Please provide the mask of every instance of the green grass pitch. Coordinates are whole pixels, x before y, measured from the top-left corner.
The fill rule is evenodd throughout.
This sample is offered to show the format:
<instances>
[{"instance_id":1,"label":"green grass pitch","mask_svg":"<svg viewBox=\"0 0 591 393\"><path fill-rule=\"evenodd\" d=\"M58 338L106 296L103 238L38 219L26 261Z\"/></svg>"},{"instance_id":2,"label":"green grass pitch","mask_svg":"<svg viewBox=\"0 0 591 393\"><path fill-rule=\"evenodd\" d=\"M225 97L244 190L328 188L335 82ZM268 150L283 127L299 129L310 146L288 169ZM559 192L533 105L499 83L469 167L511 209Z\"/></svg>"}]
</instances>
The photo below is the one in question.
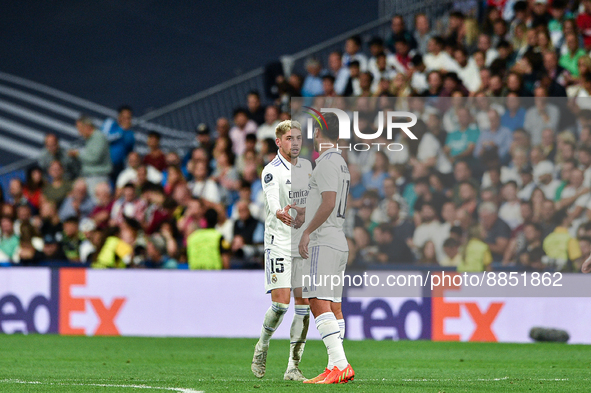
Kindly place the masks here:
<instances>
[{"instance_id":1,"label":"green grass pitch","mask_svg":"<svg viewBox=\"0 0 591 393\"><path fill-rule=\"evenodd\" d=\"M273 340L269 351L266 377L258 381L251 373L250 366L255 339L83 337L0 335L0 392L175 392L292 392L296 391L391 392L591 392L591 346L551 344L439 343L423 341L344 341L349 360L356 372L356 381L340 386L315 386L281 380L287 363L288 345L287 340ZM323 370L326 362L326 353L322 341L308 341L301 367L306 376L313 377Z\"/></svg>"}]
</instances>

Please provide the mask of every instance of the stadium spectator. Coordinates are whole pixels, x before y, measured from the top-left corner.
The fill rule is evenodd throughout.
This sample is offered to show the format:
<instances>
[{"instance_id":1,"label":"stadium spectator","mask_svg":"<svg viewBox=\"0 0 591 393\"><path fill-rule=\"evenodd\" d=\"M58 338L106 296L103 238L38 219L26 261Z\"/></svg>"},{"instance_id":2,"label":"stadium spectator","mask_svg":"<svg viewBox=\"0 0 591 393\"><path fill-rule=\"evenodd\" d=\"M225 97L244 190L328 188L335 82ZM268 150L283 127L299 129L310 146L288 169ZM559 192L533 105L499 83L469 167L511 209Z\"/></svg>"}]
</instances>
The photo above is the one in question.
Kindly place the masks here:
<instances>
[{"instance_id":1,"label":"stadium spectator","mask_svg":"<svg viewBox=\"0 0 591 393\"><path fill-rule=\"evenodd\" d=\"M234 119L234 126L230 130L228 135L232 142L233 153L237 155L243 155L245 148L245 140L246 134L251 134L256 133L257 125L254 121L249 119L247 109L239 108L234 111L233 117Z\"/></svg>"},{"instance_id":2,"label":"stadium spectator","mask_svg":"<svg viewBox=\"0 0 591 393\"><path fill-rule=\"evenodd\" d=\"M349 76L349 72L347 67L343 65L342 56L341 52L336 51L330 53L328 59L328 72L335 78L334 83L334 89L337 95L343 95Z\"/></svg>"},{"instance_id":3,"label":"stadium spectator","mask_svg":"<svg viewBox=\"0 0 591 393\"><path fill-rule=\"evenodd\" d=\"M480 205L478 212L479 221L482 226L483 236L482 240L486 243L491 253L493 263L502 262L504 252L511 236L511 229L502 219L498 217L496 206L491 202L485 202Z\"/></svg>"},{"instance_id":4,"label":"stadium spectator","mask_svg":"<svg viewBox=\"0 0 591 393\"><path fill-rule=\"evenodd\" d=\"M149 268L177 269L178 265L178 261L168 255L168 250L167 246L168 240L164 234L154 234L147 239L146 244L146 254L147 258L144 265Z\"/></svg>"},{"instance_id":5,"label":"stadium spectator","mask_svg":"<svg viewBox=\"0 0 591 393\"><path fill-rule=\"evenodd\" d=\"M0 220L0 227L1 231L0 240L0 261L7 262L13 261L16 256L16 252L18 251L18 247L20 243L20 239L18 235L14 232L14 221L12 217L8 216L3 216Z\"/></svg>"},{"instance_id":6,"label":"stadium spectator","mask_svg":"<svg viewBox=\"0 0 591 393\"><path fill-rule=\"evenodd\" d=\"M28 201L25 197L23 193L24 185L21 179L17 178L12 178L9 182L8 203L14 206L23 203L28 203Z\"/></svg>"},{"instance_id":7,"label":"stadium spectator","mask_svg":"<svg viewBox=\"0 0 591 393\"><path fill-rule=\"evenodd\" d=\"M54 161L59 161L64 169L64 178L67 180L73 180L78 176L79 170L79 163L73 157L69 156L65 150L61 146L58 138L53 132L45 135L44 147L37 161L38 165L43 169L44 173L48 173L50 165Z\"/></svg>"},{"instance_id":8,"label":"stadium spectator","mask_svg":"<svg viewBox=\"0 0 591 393\"><path fill-rule=\"evenodd\" d=\"M409 43L410 49L414 49L417 45L413 35L406 29L404 18L400 15L396 15L392 17L391 24L391 33L386 42L388 48L392 53L396 53L396 49L395 42L400 40L404 40Z\"/></svg>"},{"instance_id":9,"label":"stadium spectator","mask_svg":"<svg viewBox=\"0 0 591 393\"><path fill-rule=\"evenodd\" d=\"M72 216L80 218L88 217L94 209L95 204L89 195L86 183L83 179L77 179L72 186L72 190L69 195L62 204L59 210L59 218L63 221Z\"/></svg>"},{"instance_id":10,"label":"stadium spectator","mask_svg":"<svg viewBox=\"0 0 591 393\"><path fill-rule=\"evenodd\" d=\"M459 128L448 134L443 151L451 161L456 161L459 159L465 159L470 162L475 149L476 144L480 136L480 132L476 126L472 124L472 119L468 109L463 107L457 109L458 122Z\"/></svg>"},{"instance_id":11,"label":"stadium spectator","mask_svg":"<svg viewBox=\"0 0 591 393\"><path fill-rule=\"evenodd\" d=\"M103 124L101 130L108 140L109 146L110 158L112 162L112 180L115 181L120 172L124 169L125 161L129 153L134 150L135 142L135 137L132 128L132 111L131 107L127 105L123 105L118 108L118 115L117 120L113 119L107 119Z\"/></svg>"},{"instance_id":12,"label":"stadium spectator","mask_svg":"<svg viewBox=\"0 0 591 393\"><path fill-rule=\"evenodd\" d=\"M34 166L27 170L26 180L23 189L23 195L27 200L30 205L37 211L40 205L40 199L42 194L42 190L45 184L45 181L43 177L43 173L40 167Z\"/></svg>"},{"instance_id":13,"label":"stadium spectator","mask_svg":"<svg viewBox=\"0 0 591 393\"><path fill-rule=\"evenodd\" d=\"M549 161L544 160L538 163L534 168L534 178L537 183L538 187L542 190L546 198L550 200L554 200L557 190L560 186L560 181L555 179L554 178L554 165Z\"/></svg>"},{"instance_id":14,"label":"stadium spectator","mask_svg":"<svg viewBox=\"0 0 591 393\"><path fill-rule=\"evenodd\" d=\"M161 136L159 132L152 131L148 134L147 141L147 145L150 151L144 156L143 161L144 165L153 167L162 173L166 168L166 160L165 156L163 152L160 148L160 144Z\"/></svg>"},{"instance_id":15,"label":"stadium spectator","mask_svg":"<svg viewBox=\"0 0 591 393\"><path fill-rule=\"evenodd\" d=\"M237 202L236 207L238 217L234 222L231 249L235 257L242 259L249 259L256 255L257 253L256 245L262 245L264 238L264 227L263 223L259 221L251 215L248 201L241 201Z\"/></svg>"},{"instance_id":16,"label":"stadium spectator","mask_svg":"<svg viewBox=\"0 0 591 393\"><path fill-rule=\"evenodd\" d=\"M48 171L51 181L45 184L42 190L42 196L45 201L50 201L59 207L66 198L72 187L72 183L64 179L64 171L61 162L56 160L51 163L48 169Z\"/></svg>"},{"instance_id":17,"label":"stadium spectator","mask_svg":"<svg viewBox=\"0 0 591 393\"><path fill-rule=\"evenodd\" d=\"M420 251L427 241L431 241L435 244L437 256L437 260L441 260L444 258L443 251L443 242L449 237L449 233L445 233L441 223L437 217L438 213L432 204L428 203L424 203L421 208L420 213L420 223L416 228L413 235L412 241L410 244L415 254L420 256Z\"/></svg>"},{"instance_id":18,"label":"stadium spectator","mask_svg":"<svg viewBox=\"0 0 591 393\"><path fill-rule=\"evenodd\" d=\"M38 248L42 248L43 241L39 236L34 226L29 223L24 223L21 227L21 233L18 251L14 258L14 262L18 263L21 266L33 266L37 265L43 260L45 256Z\"/></svg>"},{"instance_id":19,"label":"stadium spectator","mask_svg":"<svg viewBox=\"0 0 591 393\"><path fill-rule=\"evenodd\" d=\"M127 158L127 167L121 171L116 180L116 185L117 189L121 189L125 184L130 183L138 184L138 171L143 162L138 152L130 152ZM161 172L151 165L145 165L147 173L147 180L152 183L159 184L162 182L163 176Z\"/></svg>"},{"instance_id":20,"label":"stadium spectator","mask_svg":"<svg viewBox=\"0 0 591 393\"><path fill-rule=\"evenodd\" d=\"M166 195L171 195L174 191L177 185L186 184L186 181L181 168L175 165L171 165L167 167L166 172L162 173L167 175L163 176L163 185ZM167 179L164 182L164 177Z\"/></svg>"},{"instance_id":21,"label":"stadium spectator","mask_svg":"<svg viewBox=\"0 0 591 393\"><path fill-rule=\"evenodd\" d=\"M63 222L63 230L61 240L61 245L64 255L68 261L76 263L81 262L80 253L81 245L84 239L83 235L79 231L79 221L77 217L70 217Z\"/></svg>"},{"instance_id":22,"label":"stadium spectator","mask_svg":"<svg viewBox=\"0 0 591 393\"><path fill-rule=\"evenodd\" d=\"M113 204L111 188L110 184L105 182L106 183L99 183L94 190L96 204L88 217L94 220L95 224L98 229L103 230L107 228L111 215Z\"/></svg>"},{"instance_id":23,"label":"stadium spectator","mask_svg":"<svg viewBox=\"0 0 591 393\"><path fill-rule=\"evenodd\" d=\"M221 203L221 193L215 181L207 176L207 164L203 162L198 162L194 164L193 174L193 181L189 182L188 184L193 196L205 199L214 203Z\"/></svg>"},{"instance_id":24,"label":"stadium spectator","mask_svg":"<svg viewBox=\"0 0 591 393\"><path fill-rule=\"evenodd\" d=\"M253 90L248 93L246 99L247 97L247 112L249 119L253 120L258 126L262 125L265 121L265 108L261 104L260 96L258 92Z\"/></svg>"},{"instance_id":25,"label":"stadium spectator","mask_svg":"<svg viewBox=\"0 0 591 393\"><path fill-rule=\"evenodd\" d=\"M489 109L487 112L490 128L488 129L483 129L482 128L474 149L474 153L475 157L482 157L484 152L496 147L496 149L499 157L502 163L508 162L510 149L512 141L512 134L509 129L501 125L499 113L494 109Z\"/></svg>"},{"instance_id":26,"label":"stadium spectator","mask_svg":"<svg viewBox=\"0 0 591 393\"><path fill-rule=\"evenodd\" d=\"M433 33L430 28L429 21L427 15L422 13L417 13L414 18L414 28L413 37L418 46L416 48L418 53L423 54L427 53L427 48L429 39L431 38Z\"/></svg>"},{"instance_id":27,"label":"stadium spectator","mask_svg":"<svg viewBox=\"0 0 591 393\"><path fill-rule=\"evenodd\" d=\"M486 270L490 270L493 259L491 251L488 244L483 241L485 237L485 230L482 225L472 225L468 231L468 241L463 250L461 261L457 266L457 272L481 272Z\"/></svg>"},{"instance_id":28,"label":"stadium spectator","mask_svg":"<svg viewBox=\"0 0 591 393\"><path fill-rule=\"evenodd\" d=\"M41 206L40 213L40 223L39 227L41 238L47 234L55 235L62 232L63 228L62 220L60 218L58 214L58 210L55 203L51 201L44 201Z\"/></svg>"},{"instance_id":29,"label":"stadium spectator","mask_svg":"<svg viewBox=\"0 0 591 393\"><path fill-rule=\"evenodd\" d=\"M543 244L543 248L548 258L544 263L560 271L579 271L582 261L582 254L577 240L568 233L569 221L568 215L566 209L556 211L551 220L557 225L553 231L545 237Z\"/></svg>"},{"instance_id":30,"label":"stadium spectator","mask_svg":"<svg viewBox=\"0 0 591 393\"><path fill-rule=\"evenodd\" d=\"M111 159L107 137L95 128L90 118L83 115L76 122L76 126L80 134L85 141L83 149L74 150L70 150L68 154L72 157L76 157L81 163L81 173L90 192L93 193L96 185L100 183L109 181L109 177L113 172L114 168Z\"/></svg>"},{"instance_id":31,"label":"stadium spectator","mask_svg":"<svg viewBox=\"0 0 591 393\"><path fill-rule=\"evenodd\" d=\"M111 210L110 223L111 226L119 225L123 222L125 217L131 218L136 216L139 200L137 199L135 187L132 183L128 183L122 188L121 197L114 202Z\"/></svg>"},{"instance_id":32,"label":"stadium spectator","mask_svg":"<svg viewBox=\"0 0 591 393\"><path fill-rule=\"evenodd\" d=\"M310 58L306 60L305 66L307 73L302 86L301 91L303 97L313 97L318 96L323 94L322 77L321 73L322 69L322 65L316 58Z\"/></svg>"},{"instance_id":33,"label":"stadium spectator","mask_svg":"<svg viewBox=\"0 0 591 393\"><path fill-rule=\"evenodd\" d=\"M220 232L215 228L218 223L218 213L213 209L207 209L204 214L204 218L206 222L206 227L202 229L194 231L187 239L187 253L189 268L203 270L214 270L227 269L231 266L229 257L230 245L224 238Z\"/></svg>"},{"instance_id":34,"label":"stadium spectator","mask_svg":"<svg viewBox=\"0 0 591 393\"><path fill-rule=\"evenodd\" d=\"M275 138L275 129L279 121L278 119L279 115L279 111L277 107L273 105L270 105L266 107L264 114L264 123L259 126L256 132L256 137L259 142L267 138Z\"/></svg>"},{"instance_id":35,"label":"stadium spectator","mask_svg":"<svg viewBox=\"0 0 591 393\"><path fill-rule=\"evenodd\" d=\"M535 99L534 100L535 105L527 110L525 115L524 128L530 136L532 145L539 145L541 142L542 131L547 128L556 130L560 119L560 113L558 108L554 104L548 103L546 90L542 87L537 87L534 92Z\"/></svg>"},{"instance_id":36,"label":"stadium spectator","mask_svg":"<svg viewBox=\"0 0 591 393\"><path fill-rule=\"evenodd\" d=\"M134 247L138 233L141 228L140 224L136 221L127 217L124 222L119 227L115 227L104 233L103 238L96 249L99 250L95 255L92 267L97 268L124 268L133 264L134 252Z\"/></svg>"},{"instance_id":37,"label":"stadium spectator","mask_svg":"<svg viewBox=\"0 0 591 393\"><path fill-rule=\"evenodd\" d=\"M450 237L443 242L443 248L445 255L443 259L439 261L439 266L450 267L457 267L462 264L462 257L459 251L460 249L460 245L459 241L455 239Z\"/></svg>"}]
</instances>

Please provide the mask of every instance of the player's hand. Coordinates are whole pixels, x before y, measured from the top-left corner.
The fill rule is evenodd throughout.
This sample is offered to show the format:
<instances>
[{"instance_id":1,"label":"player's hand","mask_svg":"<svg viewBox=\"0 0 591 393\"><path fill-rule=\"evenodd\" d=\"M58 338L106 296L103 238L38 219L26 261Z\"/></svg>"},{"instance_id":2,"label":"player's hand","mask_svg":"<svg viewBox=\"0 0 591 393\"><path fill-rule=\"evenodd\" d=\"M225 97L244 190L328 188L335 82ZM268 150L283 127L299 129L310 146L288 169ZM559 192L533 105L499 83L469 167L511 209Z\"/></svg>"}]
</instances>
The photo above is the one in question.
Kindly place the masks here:
<instances>
[{"instance_id":1,"label":"player's hand","mask_svg":"<svg viewBox=\"0 0 591 393\"><path fill-rule=\"evenodd\" d=\"M307 259L309 255L308 254L308 247L310 239L309 240L309 235L305 231L302 235L299 245L299 252L302 258Z\"/></svg>"},{"instance_id":2,"label":"player's hand","mask_svg":"<svg viewBox=\"0 0 591 393\"><path fill-rule=\"evenodd\" d=\"M289 211L291 207L291 205L287 205L285 208L277 210L276 215L277 218L286 225L291 227L293 223L293 219L289 213Z\"/></svg>"},{"instance_id":3,"label":"player's hand","mask_svg":"<svg viewBox=\"0 0 591 393\"><path fill-rule=\"evenodd\" d=\"M591 273L591 254L585 261L582 265L581 270L584 273Z\"/></svg>"},{"instance_id":4,"label":"player's hand","mask_svg":"<svg viewBox=\"0 0 591 393\"><path fill-rule=\"evenodd\" d=\"M296 204L292 204L291 207L292 209L296 210L296 215L294 223L294 228L297 229L301 227L304 224L305 220L305 208L303 207L296 206Z\"/></svg>"}]
</instances>

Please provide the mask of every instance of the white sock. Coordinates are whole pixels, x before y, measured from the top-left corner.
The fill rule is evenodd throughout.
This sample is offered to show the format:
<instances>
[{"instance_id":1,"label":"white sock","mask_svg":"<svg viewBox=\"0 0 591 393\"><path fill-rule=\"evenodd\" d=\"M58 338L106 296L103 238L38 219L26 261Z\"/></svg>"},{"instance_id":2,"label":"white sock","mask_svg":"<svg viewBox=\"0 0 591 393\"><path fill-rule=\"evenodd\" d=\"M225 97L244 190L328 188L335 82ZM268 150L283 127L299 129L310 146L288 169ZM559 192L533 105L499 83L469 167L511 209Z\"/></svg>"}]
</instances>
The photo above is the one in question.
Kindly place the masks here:
<instances>
[{"instance_id":1,"label":"white sock","mask_svg":"<svg viewBox=\"0 0 591 393\"><path fill-rule=\"evenodd\" d=\"M344 342L345 334L345 320L343 319L338 319L337 322L339 326L340 330L341 338Z\"/></svg>"},{"instance_id":2,"label":"white sock","mask_svg":"<svg viewBox=\"0 0 591 393\"><path fill-rule=\"evenodd\" d=\"M339 326L340 331L341 341L344 341L345 333L345 320L343 319L338 319L337 322ZM327 368L331 371L334 366L334 365L330 363L330 359L329 358L329 363L327 364Z\"/></svg>"},{"instance_id":3,"label":"white sock","mask_svg":"<svg viewBox=\"0 0 591 393\"><path fill-rule=\"evenodd\" d=\"M295 305L295 313L290 332L290 355L288 365L288 369L290 369L298 366L302 356L305 346L310 317L309 314L310 307L307 305Z\"/></svg>"},{"instance_id":4,"label":"white sock","mask_svg":"<svg viewBox=\"0 0 591 393\"><path fill-rule=\"evenodd\" d=\"M271 306L266 312L260 337L259 342L263 347L268 347L270 339L278 326L280 325L283 318L288 309L289 304L285 304L274 302L273 301Z\"/></svg>"},{"instance_id":5,"label":"white sock","mask_svg":"<svg viewBox=\"0 0 591 393\"><path fill-rule=\"evenodd\" d=\"M315 319L315 322L318 330L327 349L329 360L329 364L332 365L337 366L339 370L344 370L348 364L340 335L340 329L333 312L328 312L322 314Z\"/></svg>"}]
</instances>

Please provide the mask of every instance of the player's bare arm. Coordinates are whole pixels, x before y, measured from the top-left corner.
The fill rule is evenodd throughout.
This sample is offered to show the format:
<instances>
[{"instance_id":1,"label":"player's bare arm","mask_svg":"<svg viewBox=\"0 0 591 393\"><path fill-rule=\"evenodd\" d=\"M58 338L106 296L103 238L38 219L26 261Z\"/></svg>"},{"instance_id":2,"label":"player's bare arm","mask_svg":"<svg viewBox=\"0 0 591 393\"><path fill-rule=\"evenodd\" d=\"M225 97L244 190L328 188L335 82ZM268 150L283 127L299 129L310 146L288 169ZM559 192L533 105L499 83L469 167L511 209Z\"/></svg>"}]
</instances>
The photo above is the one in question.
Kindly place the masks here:
<instances>
[{"instance_id":1,"label":"player's bare arm","mask_svg":"<svg viewBox=\"0 0 591 393\"><path fill-rule=\"evenodd\" d=\"M299 250L300 254L304 259L308 258L308 247L310 239L310 234L320 227L328 218L334 209L336 202L336 192L332 191L326 191L321 194L322 200L320 205L316 213L310 222L308 226L303 232L299 245Z\"/></svg>"}]
</instances>

